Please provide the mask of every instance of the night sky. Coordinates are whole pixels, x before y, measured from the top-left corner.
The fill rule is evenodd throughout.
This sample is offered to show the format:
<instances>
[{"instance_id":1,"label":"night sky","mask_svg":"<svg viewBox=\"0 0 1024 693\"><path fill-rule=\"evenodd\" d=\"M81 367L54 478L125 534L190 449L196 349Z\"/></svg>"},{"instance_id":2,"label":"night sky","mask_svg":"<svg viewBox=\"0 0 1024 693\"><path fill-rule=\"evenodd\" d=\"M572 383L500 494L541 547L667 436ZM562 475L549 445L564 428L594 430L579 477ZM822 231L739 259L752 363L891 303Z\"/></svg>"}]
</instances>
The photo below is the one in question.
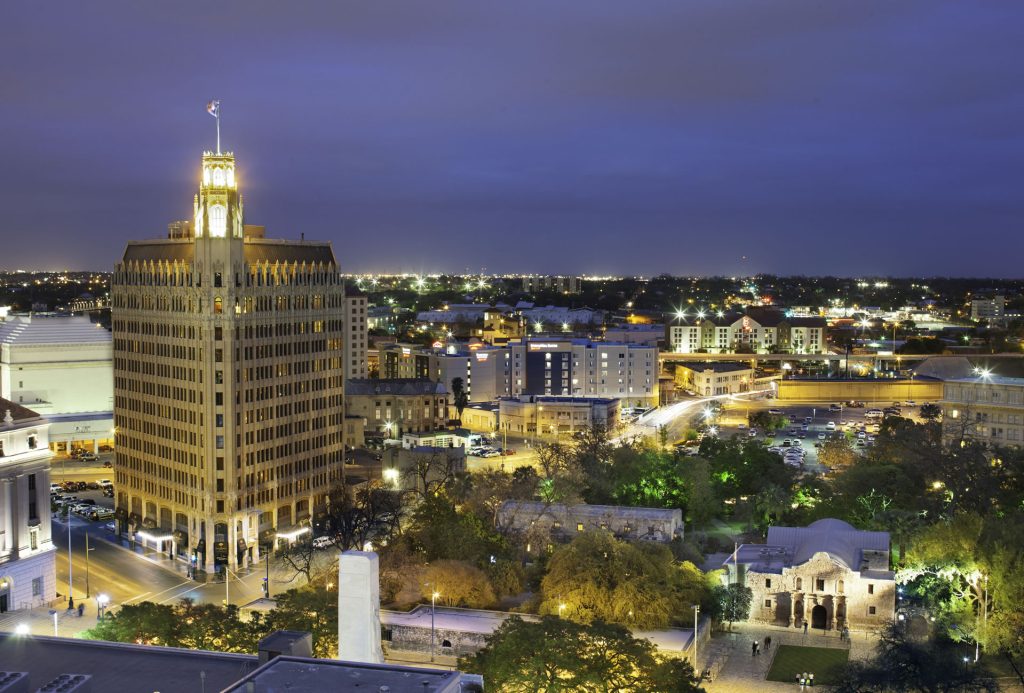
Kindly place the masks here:
<instances>
[{"instance_id":1,"label":"night sky","mask_svg":"<svg viewBox=\"0 0 1024 693\"><path fill-rule=\"evenodd\" d=\"M613 273L1023 276L1024 164L1024 2L817 0L470 1L188 2L77 0L65 2L6 2L0 14L0 268L112 269L127 240L164 236L167 221L190 216L201 151L214 146L214 121L203 108L211 97L223 100L223 145L237 154L248 222L267 225L268 236L332 240L344 271Z\"/></svg>"}]
</instances>

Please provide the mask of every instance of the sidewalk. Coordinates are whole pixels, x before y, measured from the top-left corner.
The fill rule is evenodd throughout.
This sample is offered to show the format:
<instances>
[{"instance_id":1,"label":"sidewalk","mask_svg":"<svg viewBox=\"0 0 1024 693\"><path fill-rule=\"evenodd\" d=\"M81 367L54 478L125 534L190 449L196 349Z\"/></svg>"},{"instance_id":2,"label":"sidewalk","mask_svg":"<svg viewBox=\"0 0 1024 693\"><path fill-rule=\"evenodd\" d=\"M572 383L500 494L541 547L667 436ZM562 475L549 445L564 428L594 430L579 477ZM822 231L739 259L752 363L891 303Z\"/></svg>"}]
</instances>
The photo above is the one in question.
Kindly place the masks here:
<instances>
[{"instance_id":1,"label":"sidewalk","mask_svg":"<svg viewBox=\"0 0 1024 693\"><path fill-rule=\"evenodd\" d=\"M756 624L736 623L730 633L716 635L706 647L707 657L705 668L718 668L718 674L714 681L703 683L707 693L744 693L751 690L766 691L794 691L795 685L790 683L765 681L765 678L779 646L787 645L849 649L851 660L871 657L876 641L875 635L864 631L851 632L851 642L840 640L838 631L811 631L805 635L802 630ZM751 642L756 639L761 643L766 635L772 638L771 650L755 656L751 655Z\"/></svg>"},{"instance_id":2,"label":"sidewalk","mask_svg":"<svg viewBox=\"0 0 1024 693\"><path fill-rule=\"evenodd\" d=\"M56 635L69 638L79 637L82 632L96 626L97 618L95 600L85 600L86 607L83 616L79 618L77 610L66 610L67 603L66 599L56 599L50 606L5 613L0 618L0 631L15 632L19 625L28 625L30 634L55 636L54 619L51 610L56 612L57 624Z\"/></svg>"}]
</instances>

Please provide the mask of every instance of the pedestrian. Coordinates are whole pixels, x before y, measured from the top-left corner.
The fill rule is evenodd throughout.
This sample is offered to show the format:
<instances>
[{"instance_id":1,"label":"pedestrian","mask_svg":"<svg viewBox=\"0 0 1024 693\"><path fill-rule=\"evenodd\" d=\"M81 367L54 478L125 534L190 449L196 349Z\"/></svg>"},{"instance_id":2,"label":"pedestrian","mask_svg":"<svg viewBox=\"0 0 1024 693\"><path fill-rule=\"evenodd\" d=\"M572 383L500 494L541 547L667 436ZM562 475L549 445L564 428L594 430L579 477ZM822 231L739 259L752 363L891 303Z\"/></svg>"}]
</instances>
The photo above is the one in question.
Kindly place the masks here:
<instances>
[{"instance_id":1,"label":"pedestrian","mask_svg":"<svg viewBox=\"0 0 1024 693\"><path fill-rule=\"evenodd\" d=\"M803 631L804 635L806 635L808 631L808 623L805 621L803 625Z\"/></svg>"},{"instance_id":2,"label":"pedestrian","mask_svg":"<svg viewBox=\"0 0 1024 693\"><path fill-rule=\"evenodd\" d=\"M848 642L850 641L850 637L849 628L844 626L843 631L844 639L847 643Z\"/></svg>"},{"instance_id":3,"label":"pedestrian","mask_svg":"<svg viewBox=\"0 0 1024 693\"><path fill-rule=\"evenodd\" d=\"M80 602L77 608L78 616L80 618L83 616L84 612L85 606L83 602Z\"/></svg>"},{"instance_id":4,"label":"pedestrian","mask_svg":"<svg viewBox=\"0 0 1024 693\"><path fill-rule=\"evenodd\" d=\"M766 652L770 650L772 639L769 635L764 638L764 644L765 650Z\"/></svg>"},{"instance_id":5,"label":"pedestrian","mask_svg":"<svg viewBox=\"0 0 1024 693\"><path fill-rule=\"evenodd\" d=\"M811 673L808 676L808 685L812 687L813 687L814 683L814 675L815 674Z\"/></svg>"},{"instance_id":6,"label":"pedestrian","mask_svg":"<svg viewBox=\"0 0 1024 693\"><path fill-rule=\"evenodd\" d=\"M760 652L760 644L759 640L754 642L755 647L755 651L759 656Z\"/></svg>"},{"instance_id":7,"label":"pedestrian","mask_svg":"<svg viewBox=\"0 0 1024 693\"><path fill-rule=\"evenodd\" d=\"M757 644L758 644L756 640L755 639L752 643L752 656L756 656L757 652Z\"/></svg>"}]
</instances>

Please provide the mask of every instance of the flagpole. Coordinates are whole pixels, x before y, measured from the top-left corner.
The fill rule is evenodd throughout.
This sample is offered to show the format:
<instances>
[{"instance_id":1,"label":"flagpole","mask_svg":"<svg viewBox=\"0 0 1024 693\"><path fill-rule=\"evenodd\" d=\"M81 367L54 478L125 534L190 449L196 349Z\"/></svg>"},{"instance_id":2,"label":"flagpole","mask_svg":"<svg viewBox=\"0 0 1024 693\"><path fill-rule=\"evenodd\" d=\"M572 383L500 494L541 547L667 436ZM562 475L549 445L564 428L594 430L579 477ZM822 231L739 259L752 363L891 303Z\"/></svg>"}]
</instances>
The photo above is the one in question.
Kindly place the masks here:
<instances>
[{"instance_id":1,"label":"flagpole","mask_svg":"<svg viewBox=\"0 0 1024 693\"><path fill-rule=\"evenodd\" d=\"M220 155L221 154L220 131L220 106L219 101L216 106L216 122L217 144L217 154Z\"/></svg>"}]
</instances>

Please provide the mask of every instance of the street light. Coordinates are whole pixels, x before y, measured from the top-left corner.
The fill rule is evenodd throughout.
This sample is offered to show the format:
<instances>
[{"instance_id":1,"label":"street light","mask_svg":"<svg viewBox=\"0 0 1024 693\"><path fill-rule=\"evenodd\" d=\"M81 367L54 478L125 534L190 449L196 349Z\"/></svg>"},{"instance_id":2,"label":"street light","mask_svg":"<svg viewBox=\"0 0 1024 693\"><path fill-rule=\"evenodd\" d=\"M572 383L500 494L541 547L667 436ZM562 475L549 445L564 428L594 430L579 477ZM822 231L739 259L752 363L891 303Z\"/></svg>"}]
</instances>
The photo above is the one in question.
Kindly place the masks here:
<instances>
[{"instance_id":1,"label":"street light","mask_svg":"<svg viewBox=\"0 0 1024 693\"><path fill-rule=\"evenodd\" d=\"M98 609L98 617L101 621L103 619L105 610L110 600L109 596L105 594L100 594L96 597Z\"/></svg>"},{"instance_id":2,"label":"street light","mask_svg":"<svg viewBox=\"0 0 1024 693\"><path fill-rule=\"evenodd\" d=\"M435 618L436 600L439 596L439 591L438 593L435 588L431 595L431 662L433 662L435 658Z\"/></svg>"},{"instance_id":3,"label":"street light","mask_svg":"<svg viewBox=\"0 0 1024 693\"><path fill-rule=\"evenodd\" d=\"M30 627L25 623L19 623L15 629L16 634L23 636L30 634Z\"/></svg>"},{"instance_id":4,"label":"street light","mask_svg":"<svg viewBox=\"0 0 1024 693\"><path fill-rule=\"evenodd\" d=\"M694 660L693 665L694 671L698 673L699 677L698 652L698 622L700 610L700 605L694 605L692 608L694 612L694 627L693 644Z\"/></svg>"}]
</instances>

